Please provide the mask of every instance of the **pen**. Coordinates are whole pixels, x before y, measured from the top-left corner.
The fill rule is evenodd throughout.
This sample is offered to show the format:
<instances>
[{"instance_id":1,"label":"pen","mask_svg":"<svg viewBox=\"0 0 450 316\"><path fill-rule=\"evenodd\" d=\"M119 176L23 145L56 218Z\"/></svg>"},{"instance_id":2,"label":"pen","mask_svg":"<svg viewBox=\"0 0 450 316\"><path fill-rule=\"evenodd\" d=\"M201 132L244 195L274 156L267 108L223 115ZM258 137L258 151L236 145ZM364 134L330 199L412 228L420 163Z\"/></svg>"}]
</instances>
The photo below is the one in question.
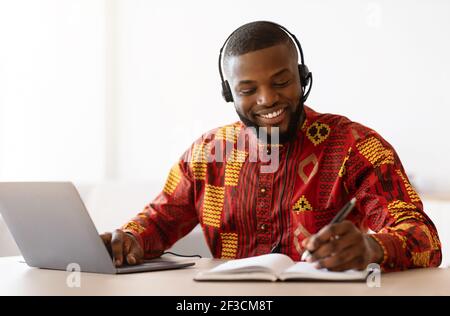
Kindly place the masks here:
<instances>
[{"instance_id":1,"label":"pen","mask_svg":"<svg viewBox=\"0 0 450 316\"><path fill-rule=\"evenodd\" d=\"M336 215L332 220L329 225L342 222L348 215L354 207L356 203L356 199L355 197L350 200L350 201L346 203L343 207ZM304 261L308 259L311 255L311 254L308 250L304 250L306 251L302 254L301 260Z\"/></svg>"}]
</instances>

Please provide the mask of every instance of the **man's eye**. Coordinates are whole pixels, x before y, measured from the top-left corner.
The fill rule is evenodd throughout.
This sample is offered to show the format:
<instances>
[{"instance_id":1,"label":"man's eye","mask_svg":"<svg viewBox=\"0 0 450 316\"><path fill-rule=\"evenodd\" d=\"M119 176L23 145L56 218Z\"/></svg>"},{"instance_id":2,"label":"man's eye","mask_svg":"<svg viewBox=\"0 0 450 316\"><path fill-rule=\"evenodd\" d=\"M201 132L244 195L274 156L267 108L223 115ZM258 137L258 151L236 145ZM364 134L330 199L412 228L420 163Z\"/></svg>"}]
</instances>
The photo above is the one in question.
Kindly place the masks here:
<instances>
[{"instance_id":1,"label":"man's eye","mask_svg":"<svg viewBox=\"0 0 450 316\"><path fill-rule=\"evenodd\" d=\"M286 80L288 81L278 82L273 84L277 87L283 87L287 86L290 82L290 80Z\"/></svg>"},{"instance_id":2,"label":"man's eye","mask_svg":"<svg viewBox=\"0 0 450 316\"><path fill-rule=\"evenodd\" d=\"M245 95L249 95L255 92L255 90L253 87L252 89L248 89L240 90L240 94Z\"/></svg>"}]
</instances>

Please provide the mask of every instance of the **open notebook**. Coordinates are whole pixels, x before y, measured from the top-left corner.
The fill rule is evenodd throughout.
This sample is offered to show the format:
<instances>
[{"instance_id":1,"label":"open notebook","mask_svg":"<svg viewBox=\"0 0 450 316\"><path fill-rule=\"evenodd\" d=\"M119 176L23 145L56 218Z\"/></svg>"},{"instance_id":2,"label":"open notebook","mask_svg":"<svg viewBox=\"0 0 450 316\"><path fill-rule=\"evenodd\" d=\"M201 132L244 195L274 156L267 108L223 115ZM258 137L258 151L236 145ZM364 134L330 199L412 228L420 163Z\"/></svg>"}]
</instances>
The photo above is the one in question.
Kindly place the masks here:
<instances>
[{"instance_id":1,"label":"open notebook","mask_svg":"<svg viewBox=\"0 0 450 316\"><path fill-rule=\"evenodd\" d=\"M333 272L326 269L318 269L314 267L314 264L305 262L294 262L289 256L282 254L268 254L259 256L241 259L231 260L207 271L198 273L193 279L197 281L241 280L264 280L268 281L301 280L353 281L365 281L369 272L365 271L349 270L342 272Z\"/></svg>"}]
</instances>

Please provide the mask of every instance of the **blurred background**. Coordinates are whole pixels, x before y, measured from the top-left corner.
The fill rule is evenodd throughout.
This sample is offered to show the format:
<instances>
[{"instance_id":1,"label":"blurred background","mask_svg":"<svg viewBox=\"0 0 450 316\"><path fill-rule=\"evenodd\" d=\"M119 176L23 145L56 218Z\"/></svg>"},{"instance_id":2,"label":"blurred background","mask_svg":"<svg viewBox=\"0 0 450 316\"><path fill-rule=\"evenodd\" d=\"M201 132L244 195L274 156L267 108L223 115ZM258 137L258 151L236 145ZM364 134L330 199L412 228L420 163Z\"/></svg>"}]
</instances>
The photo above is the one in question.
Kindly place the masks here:
<instances>
[{"instance_id":1,"label":"blurred background","mask_svg":"<svg viewBox=\"0 0 450 316\"><path fill-rule=\"evenodd\" d=\"M442 239L449 240L450 170L450 148L447 141L450 110L450 41L450 2L443 0L343 0L339 1L323 0L230 0L225 3L205 0L164 0L0 0L0 181L71 181L76 184L99 230L104 231L116 228L142 209L161 189L171 166L191 143L205 131L238 120L233 106L222 101L217 66L218 52L228 34L244 23L256 20L269 20L282 24L297 36L302 45L306 63L314 75L314 86L307 104L317 111L341 114L375 129L396 149L413 184L423 197L426 210L435 221ZM200 231L197 227L192 236L177 245L179 251L207 254ZM18 251L0 217L0 255L17 255Z\"/></svg>"}]
</instances>

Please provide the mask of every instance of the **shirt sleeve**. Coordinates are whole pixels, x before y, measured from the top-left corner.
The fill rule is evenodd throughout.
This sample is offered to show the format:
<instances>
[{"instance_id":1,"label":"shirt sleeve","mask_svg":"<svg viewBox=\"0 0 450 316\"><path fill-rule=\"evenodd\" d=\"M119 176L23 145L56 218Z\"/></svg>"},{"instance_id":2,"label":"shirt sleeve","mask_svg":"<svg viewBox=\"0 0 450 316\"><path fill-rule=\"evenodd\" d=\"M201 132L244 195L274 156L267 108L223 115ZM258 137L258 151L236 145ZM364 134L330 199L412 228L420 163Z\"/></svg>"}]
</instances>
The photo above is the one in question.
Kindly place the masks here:
<instances>
[{"instance_id":1,"label":"shirt sleeve","mask_svg":"<svg viewBox=\"0 0 450 316\"><path fill-rule=\"evenodd\" d=\"M438 267L441 262L441 246L437 231L433 223L423 210L423 205L420 198L410 183L398 156L392 146L376 133L372 132L356 141L349 151L344 163L345 174L344 183L349 194L357 198L357 208L364 219L362 226L373 231L371 235L379 244L383 250L384 257L380 265L383 272L396 271L412 268L427 267Z\"/></svg>"},{"instance_id":2,"label":"shirt sleeve","mask_svg":"<svg viewBox=\"0 0 450 316\"><path fill-rule=\"evenodd\" d=\"M198 219L194 201L194 182L189 174L188 165L183 158L171 168L162 192L135 217L122 226L122 230L135 236L143 248L145 253L145 258L149 259L160 256L165 250L169 248L178 240L190 232L198 224Z\"/></svg>"}]
</instances>

